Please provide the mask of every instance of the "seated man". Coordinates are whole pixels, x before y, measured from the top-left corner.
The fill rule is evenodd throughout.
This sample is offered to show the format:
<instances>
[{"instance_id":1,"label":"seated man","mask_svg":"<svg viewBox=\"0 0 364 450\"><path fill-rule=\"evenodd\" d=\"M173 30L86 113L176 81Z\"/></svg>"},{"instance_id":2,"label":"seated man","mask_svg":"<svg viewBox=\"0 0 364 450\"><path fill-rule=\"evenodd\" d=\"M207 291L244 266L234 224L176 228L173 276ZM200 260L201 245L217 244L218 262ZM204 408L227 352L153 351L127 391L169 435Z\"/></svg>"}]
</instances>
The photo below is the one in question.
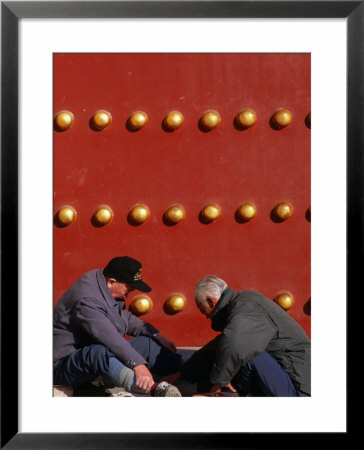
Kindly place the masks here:
<instances>
[{"instance_id":1,"label":"seated man","mask_svg":"<svg viewBox=\"0 0 364 450\"><path fill-rule=\"evenodd\" d=\"M251 290L237 292L229 288L226 282L216 276L207 276L198 282L195 291L196 303L201 313L211 320L211 327L222 333L195 353L176 373L163 379L176 384L181 377L190 382L198 382L200 391L219 392L237 392L242 396L252 395L257 396L310 396L310 341L301 326L285 312L281 307L258 292Z\"/></svg>"},{"instance_id":2,"label":"seated man","mask_svg":"<svg viewBox=\"0 0 364 450\"><path fill-rule=\"evenodd\" d=\"M161 376L175 372L180 368L181 355L177 354L173 342L159 334L158 330L150 324L143 321L128 311L125 306L125 300L129 292L135 289L148 293L151 289L141 278L141 263L128 256L112 258L105 268L89 271L80 278L65 292L56 305L54 312L54 384L79 386L102 378L113 385L123 387L130 392L136 392L158 396L182 396L177 388L165 382L156 383L151 372ZM130 339L125 339L125 335L136 336Z\"/></svg>"}]
</instances>

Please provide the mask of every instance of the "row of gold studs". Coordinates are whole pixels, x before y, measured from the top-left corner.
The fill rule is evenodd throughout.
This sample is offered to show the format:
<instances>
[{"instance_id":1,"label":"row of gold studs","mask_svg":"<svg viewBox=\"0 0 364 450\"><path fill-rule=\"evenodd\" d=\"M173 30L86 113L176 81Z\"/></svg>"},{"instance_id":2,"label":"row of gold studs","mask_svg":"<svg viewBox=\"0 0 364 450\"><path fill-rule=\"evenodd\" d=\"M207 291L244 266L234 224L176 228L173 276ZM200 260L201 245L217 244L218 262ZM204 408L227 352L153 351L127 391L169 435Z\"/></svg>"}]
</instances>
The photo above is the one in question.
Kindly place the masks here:
<instances>
[{"instance_id":1,"label":"row of gold studs","mask_svg":"<svg viewBox=\"0 0 364 450\"><path fill-rule=\"evenodd\" d=\"M128 218L135 224L141 224L147 221L150 216L150 210L145 204L136 204L129 212ZM77 212L71 205L64 205L56 212L56 218L58 223L63 226L70 225L77 218ZM182 205L172 205L164 212L164 219L167 223L176 224L185 219L185 211ZM253 202L245 202L240 204L236 211L236 219L243 221L248 221L254 218L257 213L257 209ZM201 209L200 214L201 220L207 223L217 220L221 214L221 207L215 203L208 203ZM112 208L106 205L100 205L95 211L92 219L98 225L105 225L113 219L114 215ZM292 204L286 201L282 201L275 206L273 210L274 217L280 221L288 220L293 214L293 208ZM306 214L310 214L310 206Z\"/></svg>"},{"instance_id":2,"label":"row of gold studs","mask_svg":"<svg viewBox=\"0 0 364 450\"><path fill-rule=\"evenodd\" d=\"M238 128L243 129L251 127L257 120L257 114L251 109L242 109L235 117L235 123ZM288 109L280 108L275 111L271 117L272 126L277 129L282 129L291 123L292 119L292 114ZM92 127L97 130L103 130L110 126L112 122L112 117L109 111L102 110L98 110L92 117L90 122ZM208 110L201 115L199 122L200 126L204 129L208 131L212 130L220 124L221 118L218 112L214 110ZM70 128L74 122L74 116L72 112L63 110L57 113L54 120L55 129L59 131L64 131ZM163 125L167 130L172 131L177 129L183 124L184 120L183 114L178 111L171 111L163 118ZM148 123L148 115L142 111L135 111L128 119L127 124L130 129L136 131L141 129ZM309 112L305 119L306 125L310 128L311 120L311 113Z\"/></svg>"},{"instance_id":3,"label":"row of gold studs","mask_svg":"<svg viewBox=\"0 0 364 450\"><path fill-rule=\"evenodd\" d=\"M130 305L130 309L134 314L138 316L146 314L150 312L153 308L153 302L150 296L143 294L137 294L133 299ZM185 294L179 293L172 293L167 299L164 303L163 307L164 311L168 314L175 314L181 312L185 307L187 302ZM285 310L290 309L293 305L295 301L294 296L288 291L284 290L277 293L273 300L281 307Z\"/></svg>"}]
</instances>

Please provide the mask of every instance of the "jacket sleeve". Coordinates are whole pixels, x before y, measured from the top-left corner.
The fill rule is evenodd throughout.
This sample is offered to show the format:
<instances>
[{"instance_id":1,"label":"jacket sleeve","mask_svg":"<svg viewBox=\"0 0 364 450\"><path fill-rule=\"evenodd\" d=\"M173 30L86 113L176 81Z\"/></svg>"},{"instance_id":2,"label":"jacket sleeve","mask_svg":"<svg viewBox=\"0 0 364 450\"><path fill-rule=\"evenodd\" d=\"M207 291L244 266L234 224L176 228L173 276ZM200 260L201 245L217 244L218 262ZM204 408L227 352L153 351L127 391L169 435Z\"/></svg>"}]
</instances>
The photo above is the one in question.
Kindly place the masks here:
<instances>
[{"instance_id":1,"label":"jacket sleeve","mask_svg":"<svg viewBox=\"0 0 364 450\"><path fill-rule=\"evenodd\" d=\"M111 351L123 364L134 363L137 365L142 364L148 364L145 360L129 343L118 331L114 325L107 316L106 312L100 302L91 298L78 300L73 310L73 318L77 325L81 327L94 341L103 345Z\"/></svg>"},{"instance_id":2,"label":"jacket sleeve","mask_svg":"<svg viewBox=\"0 0 364 450\"><path fill-rule=\"evenodd\" d=\"M217 350L216 357L210 377L210 381L214 384L218 384L225 387L231 380L242 366L266 349L270 341L276 334L276 329L264 312L251 307L250 303L246 304L235 306L230 313L227 324L219 338L219 344Z\"/></svg>"},{"instance_id":3,"label":"jacket sleeve","mask_svg":"<svg viewBox=\"0 0 364 450\"><path fill-rule=\"evenodd\" d=\"M158 329L157 329L150 324L140 319L128 311L124 311L123 314L127 314L128 327L127 334L131 336L143 336L152 337L154 333L158 333Z\"/></svg>"}]
</instances>

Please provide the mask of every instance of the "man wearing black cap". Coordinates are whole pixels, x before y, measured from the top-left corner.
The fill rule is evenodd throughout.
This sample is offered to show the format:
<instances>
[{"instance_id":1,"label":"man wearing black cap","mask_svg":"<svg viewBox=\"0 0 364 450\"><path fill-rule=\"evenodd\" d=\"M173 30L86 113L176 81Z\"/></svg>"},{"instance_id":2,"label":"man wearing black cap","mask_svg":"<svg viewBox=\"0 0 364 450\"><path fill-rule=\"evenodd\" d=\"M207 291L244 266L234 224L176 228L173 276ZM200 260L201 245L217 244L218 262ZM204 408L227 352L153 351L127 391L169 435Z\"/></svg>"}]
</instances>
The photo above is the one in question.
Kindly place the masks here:
<instances>
[{"instance_id":1,"label":"man wearing black cap","mask_svg":"<svg viewBox=\"0 0 364 450\"><path fill-rule=\"evenodd\" d=\"M54 384L78 386L94 381L100 377L116 386L123 387L130 392L137 392L160 396L181 396L177 388L165 382L155 383L151 371L157 375L165 375L174 373L181 363L181 356L177 353L173 342L159 334L157 329L128 312L125 306L125 300L129 292L135 289L147 293L152 290L141 278L142 266L140 262L127 256L112 258L105 268L89 271L75 282L63 295L56 305L54 313ZM124 339L125 335L136 336L130 339Z\"/></svg>"}]
</instances>

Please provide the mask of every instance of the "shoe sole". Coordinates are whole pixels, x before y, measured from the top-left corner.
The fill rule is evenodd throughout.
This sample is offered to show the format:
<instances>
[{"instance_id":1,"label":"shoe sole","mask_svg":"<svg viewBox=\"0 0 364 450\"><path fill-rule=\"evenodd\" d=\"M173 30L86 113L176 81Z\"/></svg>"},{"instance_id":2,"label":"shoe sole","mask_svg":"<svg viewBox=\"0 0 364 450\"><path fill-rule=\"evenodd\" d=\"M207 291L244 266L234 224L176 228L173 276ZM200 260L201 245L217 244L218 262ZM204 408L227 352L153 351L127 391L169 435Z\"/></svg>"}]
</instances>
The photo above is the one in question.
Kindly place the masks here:
<instances>
[{"instance_id":1,"label":"shoe sole","mask_svg":"<svg viewBox=\"0 0 364 450\"><path fill-rule=\"evenodd\" d=\"M166 390L165 397L182 397L182 396L179 390L174 386L169 386Z\"/></svg>"},{"instance_id":2,"label":"shoe sole","mask_svg":"<svg viewBox=\"0 0 364 450\"><path fill-rule=\"evenodd\" d=\"M173 386L174 385L170 385L166 387L165 388L165 389L158 391L158 388L156 389L155 396L160 397L182 397L181 393L180 392L177 387Z\"/></svg>"}]
</instances>

